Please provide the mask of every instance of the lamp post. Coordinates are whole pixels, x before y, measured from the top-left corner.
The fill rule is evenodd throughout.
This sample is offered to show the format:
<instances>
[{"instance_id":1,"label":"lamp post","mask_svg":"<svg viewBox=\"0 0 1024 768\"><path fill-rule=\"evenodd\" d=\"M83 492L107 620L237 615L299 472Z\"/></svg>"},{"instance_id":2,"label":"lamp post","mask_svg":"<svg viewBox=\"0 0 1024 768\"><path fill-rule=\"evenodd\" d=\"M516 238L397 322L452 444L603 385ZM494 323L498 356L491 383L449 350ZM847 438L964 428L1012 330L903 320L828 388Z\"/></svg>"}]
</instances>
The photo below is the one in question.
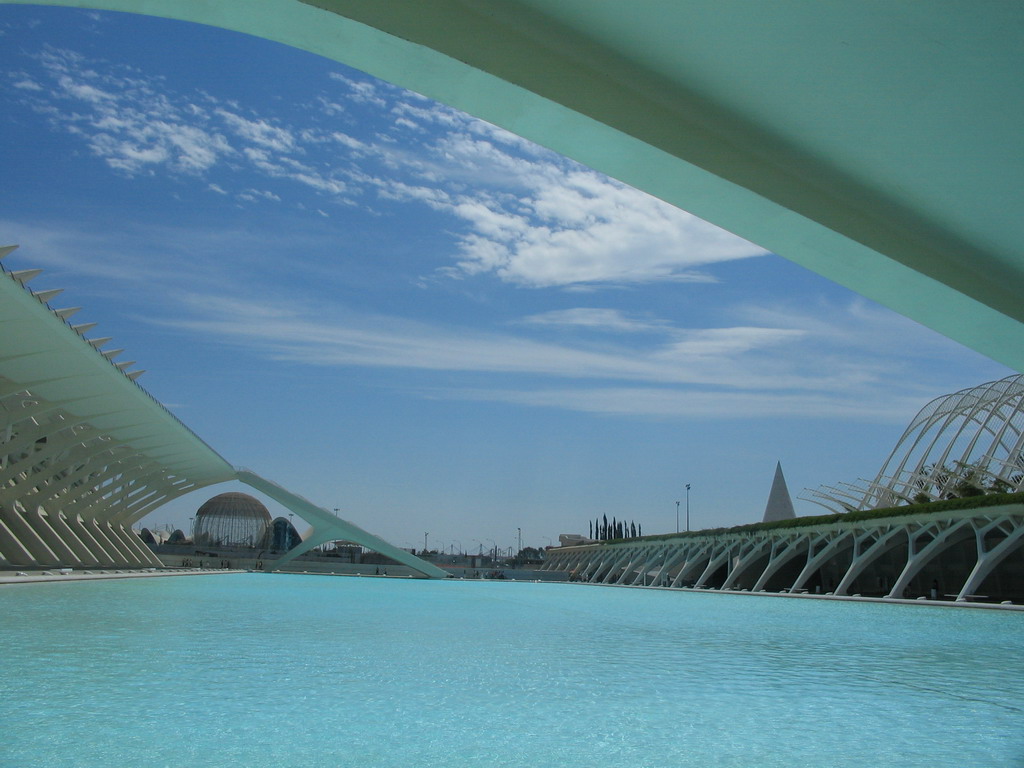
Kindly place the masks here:
<instances>
[{"instance_id":1,"label":"lamp post","mask_svg":"<svg viewBox=\"0 0 1024 768\"><path fill-rule=\"evenodd\" d=\"M428 547L427 543L428 541L429 532L424 532L424 545L423 550L426 554Z\"/></svg>"},{"instance_id":2,"label":"lamp post","mask_svg":"<svg viewBox=\"0 0 1024 768\"><path fill-rule=\"evenodd\" d=\"M689 514L690 509L689 500L689 494L691 486L688 482L685 486L686 492L686 530L688 533L690 529Z\"/></svg>"},{"instance_id":3,"label":"lamp post","mask_svg":"<svg viewBox=\"0 0 1024 768\"><path fill-rule=\"evenodd\" d=\"M680 501L677 500L675 503L676 505L676 530L677 534L680 530L679 525L679 519Z\"/></svg>"}]
</instances>

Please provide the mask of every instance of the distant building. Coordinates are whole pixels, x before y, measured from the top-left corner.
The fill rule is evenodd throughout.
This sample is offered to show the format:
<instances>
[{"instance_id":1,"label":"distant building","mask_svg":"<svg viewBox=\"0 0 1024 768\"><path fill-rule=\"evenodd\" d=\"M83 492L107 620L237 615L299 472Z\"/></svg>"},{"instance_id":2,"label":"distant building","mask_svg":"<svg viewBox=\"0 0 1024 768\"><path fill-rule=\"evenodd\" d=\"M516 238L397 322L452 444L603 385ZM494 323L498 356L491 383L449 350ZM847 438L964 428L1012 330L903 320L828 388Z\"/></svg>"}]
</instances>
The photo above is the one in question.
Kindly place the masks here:
<instances>
[{"instance_id":1,"label":"distant building","mask_svg":"<svg viewBox=\"0 0 1024 768\"><path fill-rule=\"evenodd\" d=\"M265 506L257 499L247 494L235 492L230 492L217 495L206 502L197 510L193 540L197 547L259 547L264 541L271 523L271 515Z\"/></svg>"}]
</instances>

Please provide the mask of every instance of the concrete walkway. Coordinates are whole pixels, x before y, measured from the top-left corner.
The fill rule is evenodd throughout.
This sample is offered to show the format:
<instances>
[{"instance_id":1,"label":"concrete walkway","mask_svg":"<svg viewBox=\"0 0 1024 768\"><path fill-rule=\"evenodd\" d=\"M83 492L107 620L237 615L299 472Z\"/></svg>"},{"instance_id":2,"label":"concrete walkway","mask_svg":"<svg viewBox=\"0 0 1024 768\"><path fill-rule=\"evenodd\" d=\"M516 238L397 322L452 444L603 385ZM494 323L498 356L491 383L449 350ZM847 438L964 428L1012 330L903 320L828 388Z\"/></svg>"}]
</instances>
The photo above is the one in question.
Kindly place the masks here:
<instances>
[{"instance_id":1,"label":"concrete walkway","mask_svg":"<svg viewBox=\"0 0 1024 768\"><path fill-rule=\"evenodd\" d=\"M86 569L78 570L67 568L55 568L41 571L0 571L0 585L36 583L47 583L110 579L143 578L175 576L189 576L240 573L247 571L236 569L213 569L183 568L165 569L157 568L135 569Z\"/></svg>"}]
</instances>

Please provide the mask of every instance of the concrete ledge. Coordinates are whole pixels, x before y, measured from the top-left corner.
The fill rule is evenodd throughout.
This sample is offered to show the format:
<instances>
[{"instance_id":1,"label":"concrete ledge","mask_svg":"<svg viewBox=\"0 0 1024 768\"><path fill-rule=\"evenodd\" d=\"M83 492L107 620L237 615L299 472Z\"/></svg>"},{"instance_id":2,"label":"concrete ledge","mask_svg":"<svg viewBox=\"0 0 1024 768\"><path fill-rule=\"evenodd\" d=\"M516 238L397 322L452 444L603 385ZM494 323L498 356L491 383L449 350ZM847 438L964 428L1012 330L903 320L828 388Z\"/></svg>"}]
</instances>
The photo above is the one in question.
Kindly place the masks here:
<instances>
[{"instance_id":1,"label":"concrete ledge","mask_svg":"<svg viewBox=\"0 0 1024 768\"><path fill-rule=\"evenodd\" d=\"M200 569L196 568L176 569L161 569L157 568L141 569L89 569L75 570L64 568L55 568L50 570L36 571L0 571L0 586L14 584L47 583L134 578L143 578L244 573L244 570L230 569Z\"/></svg>"},{"instance_id":2,"label":"concrete ledge","mask_svg":"<svg viewBox=\"0 0 1024 768\"><path fill-rule=\"evenodd\" d=\"M759 592L698 588L609 584L582 582L564 582L576 586L606 587L613 588L657 590L707 595L728 595L737 596L799 599L910 605L949 608L981 609L1015 611L1020 612L1024 611L1024 605L997 603L939 600L920 598L897 598L829 595L825 594L773 592Z\"/></svg>"}]
</instances>

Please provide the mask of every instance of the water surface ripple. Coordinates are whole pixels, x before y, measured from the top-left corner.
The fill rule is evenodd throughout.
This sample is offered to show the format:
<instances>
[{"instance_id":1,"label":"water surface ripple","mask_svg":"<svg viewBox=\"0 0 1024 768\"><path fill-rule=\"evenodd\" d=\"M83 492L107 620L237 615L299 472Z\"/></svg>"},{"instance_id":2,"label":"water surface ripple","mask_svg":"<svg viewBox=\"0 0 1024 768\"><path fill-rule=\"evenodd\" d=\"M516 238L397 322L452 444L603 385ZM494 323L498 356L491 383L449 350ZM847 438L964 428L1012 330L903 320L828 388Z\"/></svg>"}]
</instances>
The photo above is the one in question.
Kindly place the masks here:
<instances>
[{"instance_id":1,"label":"water surface ripple","mask_svg":"<svg viewBox=\"0 0 1024 768\"><path fill-rule=\"evenodd\" d=\"M451 765L663 768L667 766L987 766L1024 765L1024 657L1020 654L1021 614L607 588L558 584L449 582L250 574L33 585L1 589L0 767L193 766L402 768Z\"/></svg>"}]
</instances>

